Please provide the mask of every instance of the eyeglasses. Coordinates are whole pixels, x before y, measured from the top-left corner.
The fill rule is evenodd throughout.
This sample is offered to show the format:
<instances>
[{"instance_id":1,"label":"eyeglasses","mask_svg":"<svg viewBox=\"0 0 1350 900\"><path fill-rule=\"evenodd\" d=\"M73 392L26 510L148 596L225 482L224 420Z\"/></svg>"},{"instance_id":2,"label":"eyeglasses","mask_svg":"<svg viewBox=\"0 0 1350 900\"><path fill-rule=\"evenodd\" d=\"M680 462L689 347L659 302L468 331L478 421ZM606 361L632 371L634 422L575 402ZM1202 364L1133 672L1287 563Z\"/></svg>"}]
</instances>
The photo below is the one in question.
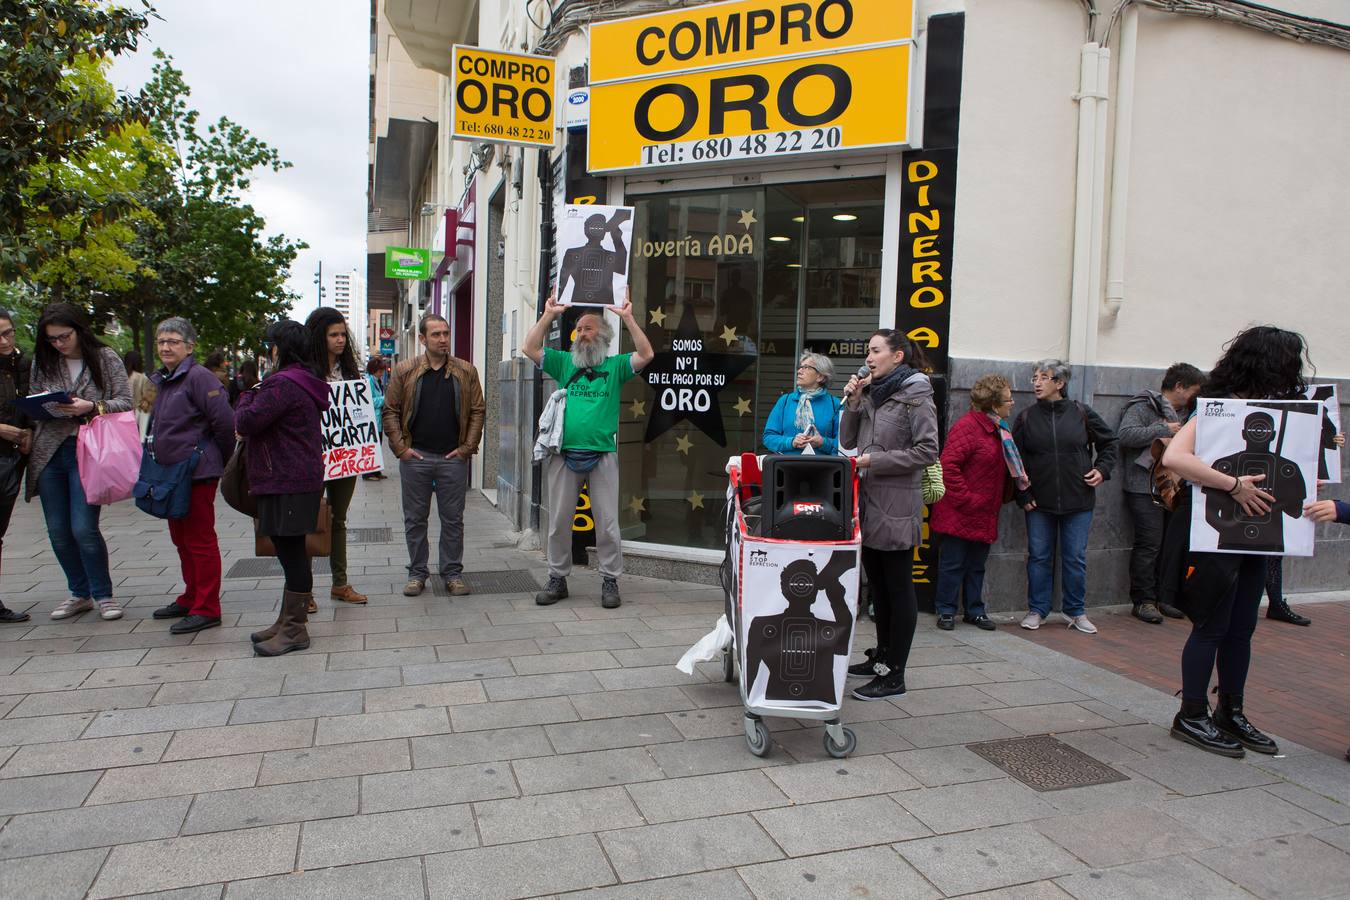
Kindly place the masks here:
<instances>
[{"instance_id":1,"label":"eyeglasses","mask_svg":"<svg viewBox=\"0 0 1350 900\"><path fill-rule=\"evenodd\" d=\"M75 334L74 329L60 334L54 335L47 335L46 340L51 344L55 345L64 343L72 338Z\"/></svg>"},{"instance_id":2,"label":"eyeglasses","mask_svg":"<svg viewBox=\"0 0 1350 900\"><path fill-rule=\"evenodd\" d=\"M1033 383L1044 382L1055 382L1059 380L1048 373L1041 372L1033 373L1032 380Z\"/></svg>"},{"instance_id":3,"label":"eyeglasses","mask_svg":"<svg viewBox=\"0 0 1350 900\"><path fill-rule=\"evenodd\" d=\"M15 329L10 328L0 332L0 340L11 340L15 335Z\"/></svg>"},{"instance_id":4,"label":"eyeglasses","mask_svg":"<svg viewBox=\"0 0 1350 900\"><path fill-rule=\"evenodd\" d=\"M804 363L798 366L798 371L805 369L809 369L818 373L819 375L820 371L817 367L810 364Z\"/></svg>"},{"instance_id":5,"label":"eyeglasses","mask_svg":"<svg viewBox=\"0 0 1350 900\"><path fill-rule=\"evenodd\" d=\"M178 345L185 345L189 342L181 339L157 339L155 344L159 347L170 347Z\"/></svg>"}]
</instances>

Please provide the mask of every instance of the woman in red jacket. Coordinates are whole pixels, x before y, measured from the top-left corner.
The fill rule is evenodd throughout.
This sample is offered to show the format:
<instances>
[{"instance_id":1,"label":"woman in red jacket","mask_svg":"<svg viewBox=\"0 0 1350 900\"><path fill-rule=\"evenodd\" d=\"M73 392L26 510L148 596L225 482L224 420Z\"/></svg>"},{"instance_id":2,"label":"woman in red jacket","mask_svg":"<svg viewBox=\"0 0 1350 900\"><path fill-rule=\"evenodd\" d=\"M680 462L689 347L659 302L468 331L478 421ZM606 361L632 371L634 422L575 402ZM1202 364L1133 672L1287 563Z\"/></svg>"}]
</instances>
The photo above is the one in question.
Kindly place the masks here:
<instances>
[{"instance_id":1,"label":"woman in red jacket","mask_svg":"<svg viewBox=\"0 0 1350 900\"><path fill-rule=\"evenodd\" d=\"M958 594L964 593L965 621L984 630L995 630L995 623L988 617L982 595L986 563L992 543L998 538L998 520L1008 478L1014 478L1017 491L1025 491L1029 484L1007 422L1013 406L1011 386L1005 378L991 374L979 378L970 391L972 409L951 428L941 458L946 493L931 510L930 529L942 534L935 602L940 630L953 630L958 606Z\"/></svg>"}]
</instances>

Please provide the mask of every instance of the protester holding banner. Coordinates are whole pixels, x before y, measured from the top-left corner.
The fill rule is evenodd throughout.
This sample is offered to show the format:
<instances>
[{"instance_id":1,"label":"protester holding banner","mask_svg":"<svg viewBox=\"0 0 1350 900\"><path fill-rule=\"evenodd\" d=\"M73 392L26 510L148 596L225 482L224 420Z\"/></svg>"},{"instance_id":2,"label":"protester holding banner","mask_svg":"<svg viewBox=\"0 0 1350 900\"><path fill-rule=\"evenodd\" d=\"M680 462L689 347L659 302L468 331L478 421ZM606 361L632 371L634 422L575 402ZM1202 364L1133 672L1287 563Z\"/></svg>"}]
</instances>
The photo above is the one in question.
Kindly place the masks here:
<instances>
[{"instance_id":1,"label":"protester holding banner","mask_svg":"<svg viewBox=\"0 0 1350 900\"><path fill-rule=\"evenodd\" d=\"M384 390L382 376L384 369L383 360L379 357L373 357L367 362L365 379L369 387L373 401L375 421L381 424L384 402ZM362 474L361 479L366 480L382 480L387 477L382 470ZM377 435L377 440L382 439L383 430L381 426Z\"/></svg>"},{"instance_id":2,"label":"protester holding banner","mask_svg":"<svg viewBox=\"0 0 1350 900\"><path fill-rule=\"evenodd\" d=\"M45 308L38 322L30 389L33 395L65 391L71 402L54 406L55 417L36 421L26 480L25 500L39 494L53 551L66 576L70 595L50 613L52 619L63 619L98 607L101 618L120 619L124 612L113 596L107 546L99 528L100 508L88 503L77 465L77 436L80 425L101 414L130 411L133 403L124 365L115 351L101 342L89 327L84 313L68 303L54 303Z\"/></svg>"},{"instance_id":3,"label":"protester holding banner","mask_svg":"<svg viewBox=\"0 0 1350 900\"><path fill-rule=\"evenodd\" d=\"M33 437L32 424L25 413L16 407L14 400L29 394L29 366L16 344L16 332L12 316L8 310L0 308L0 551L20 489L27 455ZM22 623L31 619L28 613L11 610L0 601L0 623Z\"/></svg>"},{"instance_id":4,"label":"protester holding banner","mask_svg":"<svg viewBox=\"0 0 1350 900\"><path fill-rule=\"evenodd\" d=\"M861 497L862 561L872 594L878 646L866 653L866 660L849 668L848 675L872 679L851 693L859 700L880 700L906 693L904 676L917 619L917 605L912 576L913 549L921 542L923 520L922 471L939 458L939 436L932 384L925 374L922 354L900 330L880 329L869 338L866 362L869 374L861 380L855 375L846 384L839 446L857 452Z\"/></svg>"},{"instance_id":5,"label":"protester holding banner","mask_svg":"<svg viewBox=\"0 0 1350 900\"><path fill-rule=\"evenodd\" d=\"M310 354L314 362L315 374L330 383L359 380L362 376L344 316L335 308L319 307L310 314L305 324L310 340ZM331 542L330 565L332 577L330 595L333 600L363 606L369 598L350 585L347 570L346 522L358 479L352 475L347 477L329 478L326 482L327 499L331 512ZM312 605L309 611L315 612L318 605Z\"/></svg>"},{"instance_id":6,"label":"protester holding banner","mask_svg":"<svg viewBox=\"0 0 1350 900\"><path fill-rule=\"evenodd\" d=\"M808 445L815 454L833 455L837 453L840 403L828 390L828 384L833 375L833 366L829 359L821 354L808 352L802 355L796 374L796 390L779 397L766 422L761 442L771 453L804 454Z\"/></svg>"},{"instance_id":7,"label":"protester holding banner","mask_svg":"<svg viewBox=\"0 0 1350 900\"><path fill-rule=\"evenodd\" d=\"M252 635L256 655L273 656L308 648L307 616L313 601L311 560L306 548L306 535L316 530L324 484L320 425L322 412L331 404L328 384L311 373L309 332L298 322L286 320L271 325L265 334L272 362L270 374L253 389L241 395L235 414L235 430L244 440L250 492L258 499L258 531L271 539L285 576L280 614L275 624Z\"/></svg>"},{"instance_id":8,"label":"protester holding banner","mask_svg":"<svg viewBox=\"0 0 1350 900\"><path fill-rule=\"evenodd\" d=\"M1244 715L1244 691L1251 660L1251 638L1256 628L1268 557L1249 553L1189 553L1193 492L1183 489L1165 535L1160 595L1184 611L1194 624L1181 656L1182 702L1171 729L1172 737L1221 756L1242 757L1245 748L1268 755L1279 752L1276 743L1250 723ZM1289 400L1302 396L1306 345L1302 335L1271 326L1256 326L1237 334L1211 372L1199 396L1207 400L1227 398ZM1265 475L1225 475L1196 455L1197 416L1181 428L1168 446L1162 463L1193 485L1228 493L1247 516L1266 516L1277 498L1260 488ZM1218 668L1218 706L1211 718L1207 697L1212 673Z\"/></svg>"},{"instance_id":9,"label":"protester holding banner","mask_svg":"<svg viewBox=\"0 0 1350 900\"><path fill-rule=\"evenodd\" d=\"M201 455L189 477L192 483L188 515L181 519L168 519L169 534L179 554L185 589L174 601L152 613L155 619L180 619L169 628L172 634L186 634L221 625L220 597L222 565L215 525L215 500L218 481L235 445L232 413L227 392L212 371L194 361L193 352L198 338L194 326L185 318L171 317L160 322L156 330L156 345L163 367L150 377L157 390L148 424L148 446L158 464L169 467L190 458L195 451Z\"/></svg>"}]
</instances>

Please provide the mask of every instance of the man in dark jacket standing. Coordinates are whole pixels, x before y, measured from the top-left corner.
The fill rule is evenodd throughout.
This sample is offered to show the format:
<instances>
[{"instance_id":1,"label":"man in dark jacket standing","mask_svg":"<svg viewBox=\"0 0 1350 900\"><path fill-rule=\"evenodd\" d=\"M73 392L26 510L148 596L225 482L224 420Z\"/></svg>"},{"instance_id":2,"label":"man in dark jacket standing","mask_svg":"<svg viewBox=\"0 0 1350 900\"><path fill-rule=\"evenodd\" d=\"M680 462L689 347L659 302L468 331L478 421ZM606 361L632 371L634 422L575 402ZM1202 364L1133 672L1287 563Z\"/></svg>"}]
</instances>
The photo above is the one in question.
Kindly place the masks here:
<instances>
[{"instance_id":1,"label":"man in dark jacket standing","mask_svg":"<svg viewBox=\"0 0 1350 900\"><path fill-rule=\"evenodd\" d=\"M29 395L30 365L16 345L16 331L10 312L0 308L0 551L23 480L23 473L33 436L31 423L26 415L14 405L15 399ZM22 623L31 619L28 613L11 610L0 601L0 623Z\"/></svg>"},{"instance_id":2,"label":"man in dark jacket standing","mask_svg":"<svg viewBox=\"0 0 1350 900\"><path fill-rule=\"evenodd\" d=\"M398 456L406 537L410 560L404 596L420 596L429 574L428 519L433 491L440 519L439 570L452 597L471 593L463 578L463 513L472 457L478 450L484 426L485 402L476 367L450 354L450 328L445 318L429 313L419 321L419 338L426 352L395 367L384 398L382 421L392 451Z\"/></svg>"},{"instance_id":3,"label":"man in dark jacket standing","mask_svg":"<svg viewBox=\"0 0 1350 900\"><path fill-rule=\"evenodd\" d=\"M1016 498L1026 511L1028 550L1028 613L1020 623L1022 628L1038 629L1051 611L1053 588L1053 561L1058 543L1061 569L1062 611L1070 627L1091 635L1098 631L1085 614L1086 552L1097 487L1109 478L1119 452L1115 435L1099 414L1087 406L1063 397L1072 371L1060 360L1048 359L1035 363L1032 384L1037 402L1017 416L1012 432L1030 480L1030 489Z\"/></svg>"},{"instance_id":4,"label":"man in dark jacket standing","mask_svg":"<svg viewBox=\"0 0 1350 900\"><path fill-rule=\"evenodd\" d=\"M1117 432L1122 452L1124 499L1135 530L1130 559L1130 595L1134 617L1151 624L1162 624L1164 615L1182 619L1183 613L1174 606L1158 602L1157 568L1166 514L1152 499L1151 471L1153 463L1151 448L1155 439L1170 439L1182 425L1180 411L1186 409L1200 390L1205 376L1197 367L1185 363L1175 363L1164 374L1160 391L1144 390L1133 396L1123 409Z\"/></svg>"}]
</instances>

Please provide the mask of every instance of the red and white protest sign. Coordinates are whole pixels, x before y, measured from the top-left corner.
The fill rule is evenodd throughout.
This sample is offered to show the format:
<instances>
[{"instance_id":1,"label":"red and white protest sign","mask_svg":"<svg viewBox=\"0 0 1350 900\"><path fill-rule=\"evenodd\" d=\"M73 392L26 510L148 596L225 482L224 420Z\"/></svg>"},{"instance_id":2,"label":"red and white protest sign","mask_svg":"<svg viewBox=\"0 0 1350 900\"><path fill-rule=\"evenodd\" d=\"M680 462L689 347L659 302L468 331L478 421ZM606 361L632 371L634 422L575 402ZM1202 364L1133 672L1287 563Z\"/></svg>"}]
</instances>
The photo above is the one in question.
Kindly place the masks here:
<instances>
[{"instance_id":1,"label":"red and white protest sign","mask_svg":"<svg viewBox=\"0 0 1350 900\"><path fill-rule=\"evenodd\" d=\"M381 471L384 465L379 442L380 424L375 418L373 401L368 381L358 380L334 382L330 384L330 407L323 415L321 425L325 480L332 480Z\"/></svg>"}]
</instances>

